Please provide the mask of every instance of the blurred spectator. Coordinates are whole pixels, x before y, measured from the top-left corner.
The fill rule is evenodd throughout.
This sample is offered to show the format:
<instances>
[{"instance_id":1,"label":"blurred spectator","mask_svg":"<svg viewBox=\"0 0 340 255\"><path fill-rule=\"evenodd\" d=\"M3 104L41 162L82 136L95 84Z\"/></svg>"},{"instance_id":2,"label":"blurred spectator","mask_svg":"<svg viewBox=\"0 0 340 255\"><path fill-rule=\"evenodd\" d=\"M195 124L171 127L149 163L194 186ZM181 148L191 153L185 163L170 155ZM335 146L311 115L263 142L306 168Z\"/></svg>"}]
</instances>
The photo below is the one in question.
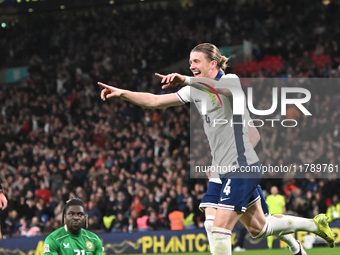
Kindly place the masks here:
<instances>
[{"instance_id":1,"label":"blurred spectator","mask_svg":"<svg viewBox=\"0 0 340 255\"><path fill-rule=\"evenodd\" d=\"M138 228L136 220L132 217L129 217L128 220L128 232L130 233L139 231L138 230Z\"/></svg>"},{"instance_id":2,"label":"blurred spectator","mask_svg":"<svg viewBox=\"0 0 340 255\"><path fill-rule=\"evenodd\" d=\"M328 207L327 212L328 219L330 222L335 221L340 219L340 203L337 195L334 195L332 199L332 204Z\"/></svg>"},{"instance_id":3,"label":"blurred spectator","mask_svg":"<svg viewBox=\"0 0 340 255\"><path fill-rule=\"evenodd\" d=\"M139 232L145 232L149 230L148 222L149 216L147 211L146 210L142 210L136 221L137 223L137 227Z\"/></svg>"},{"instance_id":4,"label":"blurred spectator","mask_svg":"<svg viewBox=\"0 0 340 255\"><path fill-rule=\"evenodd\" d=\"M95 230L101 228L102 217L102 213L100 211L97 206L97 202L94 200L90 200L88 203L88 207L87 212L89 223L89 229Z\"/></svg>"},{"instance_id":5,"label":"blurred spectator","mask_svg":"<svg viewBox=\"0 0 340 255\"><path fill-rule=\"evenodd\" d=\"M155 199L155 196L153 192L151 192L147 195L147 199L143 204L145 209L149 211L152 209L156 211L158 211L158 209L159 205Z\"/></svg>"},{"instance_id":6,"label":"blurred spectator","mask_svg":"<svg viewBox=\"0 0 340 255\"><path fill-rule=\"evenodd\" d=\"M128 221L126 217L121 213L118 213L113 225L112 232L127 232Z\"/></svg>"},{"instance_id":7,"label":"blurred spectator","mask_svg":"<svg viewBox=\"0 0 340 255\"><path fill-rule=\"evenodd\" d=\"M140 213L143 209L144 208L142 202L141 204L141 200L140 197L136 196L135 197L132 203L130 208L134 211L139 215Z\"/></svg>"},{"instance_id":8,"label":"blurred spectator","mask_svg":"<svg viewBox=\"0 0 340 255\"><path fill-rule=\"evenodd\" d=\"M37 215L37 212L38 210L36 206L36 202L33 197L29 197L26 201L26 203L28 207L26 211L25 210L25 215L27 218L27 219L31 220L33 217Z\"/></svg>"},{"instance_id":9,"label":"blurred spectator","mask_svg":"<svg viewBox=\"0 0 340 255\"><path fill-rule=\"evenodd\" d=\"M187 205L187 202L190 197L189 189L188 186L184 185L186 186L181 187L181 191L177 196L177 202L178 210L182 211L182 213L185 209Z\"/></svg>"},{"instance_id":10,"label":"blurred spectator","mask_svg":"<svg viewBox=\"0 0 340 255\"><path fill-rule=\"evenodd\" d=\"M183 212L178 210L175 210L170 213L169 214L170 228L172 230L183 230L184 228L183 220L184 218L184 214Z\"/></svg>"},{"instance_id":11,"label":"blurred spectator","mask_svg":"<svg viewBox=\"0 0 340 255\"><path fill-rule=\"evenodd\" d=\"M168 208L168 212L171 213L173 211L178 209L177 200L177 194L175 190L173 189L171 189L169 193L169 196L167 196Z\"/></svg>"},{"instance_id":12,"label":"blurred spectator","mask_svg":"<svg viewBox=\"0 0 340 255\"><path fill-rule=\"evenodd\" d=\"M49 233L53 232L55 230L59 227L59 223L57 221L56 222L54 218L51 218L51 219L47 221L44 227L44 232Z\"/></svg>"},{"instance_id":13,"label":"blurred spectator","mask_svg":"<svg viewBox=\"0 0 340 255\"><path fill-rule=\"evenodd\" d=\"M5 224L6 234L11 237L16 232L19 227L18 220L18 214L16 210L12 209L13 210L9 210L8 216L6 220L5 219Z\"/></svg>"},{"instance_id":14,"label":"blurred spectator","mask_svg":"<svg viewBox=\"0 0 340 255\"><path fill-rule=\"evenodd\" d=\"M111 231L114 226L115 220L116 220L116 216L114 215L112 209L110 212L109 210L107 211L105 216L103 216L103 223L104 227L107 232L111 232Z\"/></svg>"},{"instance_id":15,"label":"blurred spectator","mask_svg":"<svg viewBox=\"0 0 340 255\"><path fill-rule=\"evenodd\" d=\"M165 227L165 228L169 228L170 226L170 224L168 216L169 213L168 208L168 203L167 201L163 201L160 206L159 209L159 218L162 223Z\"/></svg>"},{"instance_id":16,"label":"blurred spectator","mask_svg":"<svg viewBox=\"0 0 340 255\"><path fill-rule=\"evenodd\" d=\"M129 204L126 198L125 199L125 194L121 191L119 191L117 195L116 205L117 207L117 212L120 212L124 214L127 211Z\"/></svg>"},{"instance_id":17,"label":"blurred spectator","mask_svg":"<svg viewBox=\"0 0 340 255\"><path fill-rule=\"evenodd\" d=\"M285 204L285 198L281 195L279 193L278 187L274 186L273 185L270 189L270 193L272 193L266 197L266 202L268 206L269 212L271 215L280 214L285 214L286 210ZM268 236L267 239L267 244L269 249L272 249L273 242L274 240L274 236Z\"/></svg>"},{"instance_id":18,"label":"blurred spectator","mask_svg":"<svg viewBox=\"0 0 340 255\"><path fill-rule=\"evenodd\" d=\"M96 201L98 211L105 216L117 215L122 219L113 223L121 232L126 228L117 226L127 217L131 217L131 223L123 225L132 230L138 215L135 210L129 210L138 195L144 208L154 208L158 219L169 229L169 214L177 209L192 214L187 202L192 198L195 209L205 192L206 180L189 179L193 154L202 160L207 158L200 136L198 147L190 143L190 125L193 117L188 106L165 109L145 110L123 101L101 103L96 82L100 80L126 88L142 91L147 89L157 93L163 93L152 74L179 62L193 46L202 41L211 41L231 52L235 57L228 70L244 77L283 77L298 83L293 86L308 86L313 96L306 106L314 115L305 118L297 108L291 108L286 111L300 122L295 129L260 127L262 148L259 152L260 161L264 164L339 163L340 159L339 102L339 86L325 84L325 79L320 79L317 86L310 86L306 77L338 78L340 62L339 37L327 20L334 24L339 24L339 4L334 2L327 6L319 2L288 2L283 7L280 2L271 1L269 9L267 1L260 0L255 6L241 0L233 5L213 5L208 1L195 1L185 9L170 1L165 9L159 6L147 11L146 5L127 11L115 6L115 19L101 19L112 15L112 8L99 7L89 12L85 9L68 12L51 12L29 17L18 15L18 21L5 29L0 39L1 68L27 66L30 77L16 84L0 84L0 177L5 185L8 201L8 211L14 218L5 213L0 216L2 223L6 220L5 234L12 236L24 215L28 225L34 216L44 221L46 231L60 226L62 205L73 194L82 199L89 209L91 201ZM338 176L331 175L326 178L284 179L273 174L273 179L263 179L263 187L272 187L274 178L279 178L278 188L283 190L289 213L303 216L325 212L340 184ZM261 96L253 95L258 109L270 109L271 89L265 82L255 85ZM105 229L97 211L90 219L92 227ZM235 49L244 44L246 56L239 55ZM191 74L186 65L179 67L176 71ZM240 69L237 64L244 56L248 62ZM126 20L126 12L138 18ZM151 36L163 30L163 37ZM274 16L283 18L273 23ZM277 111L267 118L276 118ZM37 23L41 24L41 29L35 29ZM293 23L291 16L298 17ZM251 23L255 27L249 30ZM140 30L131 29L138 26Z\"/></svg>"},{"instance_id":19,"label":"blurred spectator","mask_svg":"<svg viewBox=\"0 0 340 255\"><path fill-rule=\"evenodd\" d=\"M100 218L99 220L97 216L92 216L92 217L88 219L88 229L93 230L97 230L101 229Z\"/></svg>"},{"instance_id":20,"label":"blurred spectator","mask_svg":"<svg viewBox=\"0 0 340 255\"><path fill-rule=\"evenodd\" d=\"M38 217L33 217L31 221L31 223L29 229L26 234L28 237L40 235L41 233L41 227L40 222Z\"/></svg>"},{"instance_id":21,"label":"blurred spectator","mask_svg":"<svg viewBox=\"0 0 340 255\"><path fill-rule=\"evenodd\" d=\"M26 218L20 218L19 223L18 231L21 236L26 236L28 235L28 231L29 231L28 225L25 219Z\"/></svg>"},{"instance_id":22,"label":"blurred spectator","mask_svg":"<svg viewBox=\"0 0 340 255\"><path fill-rule=\"evenodd\" d=\"M184 211L183 220L184 228L187 229L193 229L197 227L197 208L194 207L193 197L188 197Z\"/></svg>"},{"instance_id":23,"label":"blurred spectator","mask_svg":"<svg viewBox=\"0 0 340 255\"><path fill-rule=\"evenodd\" d=\"M147 224L149 229L152 230L159 230L164 228L164 227L155 210L151 208L149 210L149 216L147 220Z\"/></svg>"}]
</instances>

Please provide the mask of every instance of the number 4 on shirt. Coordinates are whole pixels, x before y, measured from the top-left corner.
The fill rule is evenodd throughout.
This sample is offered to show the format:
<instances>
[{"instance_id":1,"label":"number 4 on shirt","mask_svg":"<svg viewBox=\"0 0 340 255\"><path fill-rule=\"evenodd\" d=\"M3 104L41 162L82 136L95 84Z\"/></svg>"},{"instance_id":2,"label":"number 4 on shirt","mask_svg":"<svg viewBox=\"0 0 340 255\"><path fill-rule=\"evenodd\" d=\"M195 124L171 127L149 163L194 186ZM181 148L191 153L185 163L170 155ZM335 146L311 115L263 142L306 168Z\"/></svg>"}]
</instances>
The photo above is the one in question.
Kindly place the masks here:
<instances>
[{"instance_id":1,"label":"number 4 on shirt","mask_svg":"<svg viewBox=\"0 0 340 255\"><path fill-rule=\"evenodd\" d=\"M231 191L231 187L229 186L231 182L231 178L230 180L229 178L224 188L223 193L224 193L228 196L229 195Z\"/></svg>"}]
</instances>

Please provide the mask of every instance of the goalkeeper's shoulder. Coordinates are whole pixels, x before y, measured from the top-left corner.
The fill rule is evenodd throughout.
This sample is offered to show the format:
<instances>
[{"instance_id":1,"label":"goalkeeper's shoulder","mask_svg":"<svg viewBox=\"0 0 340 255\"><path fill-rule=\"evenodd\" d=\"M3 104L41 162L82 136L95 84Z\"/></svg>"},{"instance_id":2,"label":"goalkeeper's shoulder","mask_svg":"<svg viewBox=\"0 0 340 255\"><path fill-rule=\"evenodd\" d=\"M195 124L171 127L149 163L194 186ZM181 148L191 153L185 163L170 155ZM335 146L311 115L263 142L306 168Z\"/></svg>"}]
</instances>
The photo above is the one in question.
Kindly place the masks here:
<instances>
[{"instance_id":1,"label":"goalkeeper's shoulder","mask_svg":"<svg viewBox=\"0 0 340 255\"><path fill-rule=\"evenodd\" d=\"M62 228L59 228L55 230L46 237L45 242L56 242L56 240L61 239L63 239L61 238L67 235L67 233L64 228L65 227L60 227Z\"/></svg>"},{"instance_id":2,"label":"goalkeeper's shoulder","mask_svg":"<svg viewBox=\"0 0 340 255\"><path fill-rule=\"evenodd\" d=\"M87 234L86 235L90 237L91 239L95 239L101 243L101 241L98 235L88 230L84 229L82 229L82 232Z\"/></svg>"}]
</instances>

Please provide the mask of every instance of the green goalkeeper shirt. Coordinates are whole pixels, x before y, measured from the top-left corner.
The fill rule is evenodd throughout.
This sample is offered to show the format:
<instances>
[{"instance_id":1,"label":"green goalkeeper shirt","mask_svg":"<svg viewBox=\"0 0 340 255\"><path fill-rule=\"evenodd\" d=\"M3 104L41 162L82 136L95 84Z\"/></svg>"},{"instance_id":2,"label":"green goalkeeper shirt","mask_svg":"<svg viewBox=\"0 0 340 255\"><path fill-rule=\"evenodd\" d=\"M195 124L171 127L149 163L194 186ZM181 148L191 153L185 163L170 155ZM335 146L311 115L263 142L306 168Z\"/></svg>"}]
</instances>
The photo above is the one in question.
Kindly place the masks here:
<instances>
[{"instance_id":1,"label":"green goalkeeper shirt","mask_svg":"<svg viewBox=\"0 0 340 255\"><path fill-rule=\"evenodd\" d=\"M53 232L45 239L44 246L44 250L43 254L46 255L92 255L103 255L103 248L102 243L98 236L92 232L82 229L80 235L74 235L70 233L67 229L66 225L58 229Z\"/></svg>"}]
</instances>

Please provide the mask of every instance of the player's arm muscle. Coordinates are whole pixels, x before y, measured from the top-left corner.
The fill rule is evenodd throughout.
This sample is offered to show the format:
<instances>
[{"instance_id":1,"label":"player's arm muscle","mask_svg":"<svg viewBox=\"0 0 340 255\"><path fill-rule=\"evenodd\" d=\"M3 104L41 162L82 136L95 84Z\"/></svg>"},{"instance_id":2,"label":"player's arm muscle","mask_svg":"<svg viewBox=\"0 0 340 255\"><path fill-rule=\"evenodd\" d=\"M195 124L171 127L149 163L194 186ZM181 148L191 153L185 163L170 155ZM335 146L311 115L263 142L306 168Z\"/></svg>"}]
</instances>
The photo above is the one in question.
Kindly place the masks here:
<instances>
[{"instance_id":1,"label":"player's arm muscle","mask_svg":"<svg viewBox=\"0 0 340 255\"><path fill-rule=\"evenodd\" d=\"M175 93L168 94L162 95L157 95L149 93L143 92L135 92L128 90L120 89L100 82L97 83L103 88L101 92L101 97L104 102L107 98L115 97L119 97L142 107L149 108L164 108L172 106L182 105L182 102L180 101Z\"/></svg>"},{"instance_id":2,"label":"player's arm muscle","mask_svg":"<svg viewBox=\"0 0 340 255\"><path fill-rule=\"evenodd\" d=\"M164 108L174 106L182 105L184 104L180 101L175 93L168 94L162 95L157 95L149 93L139 92L134 92L126 90L124 90L120 97L128 101L145 108Z\"/></svg>"}]
</instances>

